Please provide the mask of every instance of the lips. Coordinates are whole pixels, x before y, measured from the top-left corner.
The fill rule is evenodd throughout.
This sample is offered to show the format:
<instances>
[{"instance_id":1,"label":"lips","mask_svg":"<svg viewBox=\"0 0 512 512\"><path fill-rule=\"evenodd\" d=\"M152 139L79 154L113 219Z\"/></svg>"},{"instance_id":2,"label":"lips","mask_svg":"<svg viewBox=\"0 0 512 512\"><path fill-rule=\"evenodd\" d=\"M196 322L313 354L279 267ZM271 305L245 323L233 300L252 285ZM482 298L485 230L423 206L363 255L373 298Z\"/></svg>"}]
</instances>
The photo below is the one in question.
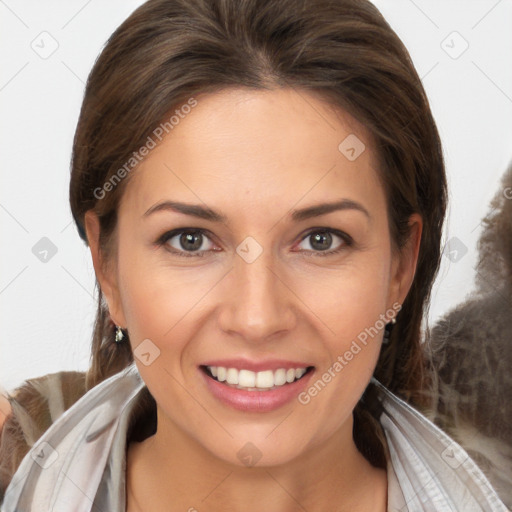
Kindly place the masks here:
<instances>
[{"instance_id":1,"label":"lips","mask_svg":"<svg viewBox=\"0 0 512 512\"><path fill-rule=\"evenodd\" d=\"M224 360L208 361L208 365L201 365L198 370L210 393L222 403L235 409L247 412L269 412L279 408L290 402L300 394L308 384L314 371L314 367L301 362L277 360L262 362L253 362L237 359L239 360ZM238 372L242 377L242 383L250 385L245 387L229 382L224 379L231 368L231 376L236 376L232 382L236 382ZM285 369L295 374L293 380L282 382L282 375ZM222 374L223 382L219 381L213 374L218 371ZM267 379L272 379L272 375L281 375L279 383ZM250 374L257 373L247 380L248 376L242 373ZM257 379L261 373L261 380ZM260 387L251 387L255 385Z\"/></svg>"}]
</instances>

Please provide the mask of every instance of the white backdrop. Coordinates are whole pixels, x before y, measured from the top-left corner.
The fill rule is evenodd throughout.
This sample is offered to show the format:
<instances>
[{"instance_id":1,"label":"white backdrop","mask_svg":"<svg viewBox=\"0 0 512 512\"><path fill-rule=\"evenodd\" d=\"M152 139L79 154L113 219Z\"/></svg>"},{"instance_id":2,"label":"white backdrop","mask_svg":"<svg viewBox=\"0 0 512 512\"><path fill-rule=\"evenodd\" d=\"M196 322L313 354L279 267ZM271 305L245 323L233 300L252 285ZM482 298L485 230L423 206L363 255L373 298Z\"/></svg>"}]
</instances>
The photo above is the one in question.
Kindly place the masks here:
<instances>
[{"instance_id":1,"label":"white backdrop","mask_svg":"<svg viewBox=\"0 0 512 512\"><path fill-rule=\"evenodd\" d=\"M24 379L62 370L84 370L88 367L94 311L94 273L89 251L80 239L72 221L68 200L70 150L86 78L105 41L113 31L142 1L138 0L46 0L0 0L0 140L1 152L0 195L0 385L8 389L20 384ZM428 95L444 146L451 201L445 241L457 237L468 251L456 261L445 257L434 290L429 318L432 323L464 298L472 290L477 258L476 243L481 232L480 221L487 211L489 202L499 187L499 179L512 157L512 0L373 0L408 48ZM38 247L50 248L45 262L40 261Z\"/></svg>"}]
</instances>

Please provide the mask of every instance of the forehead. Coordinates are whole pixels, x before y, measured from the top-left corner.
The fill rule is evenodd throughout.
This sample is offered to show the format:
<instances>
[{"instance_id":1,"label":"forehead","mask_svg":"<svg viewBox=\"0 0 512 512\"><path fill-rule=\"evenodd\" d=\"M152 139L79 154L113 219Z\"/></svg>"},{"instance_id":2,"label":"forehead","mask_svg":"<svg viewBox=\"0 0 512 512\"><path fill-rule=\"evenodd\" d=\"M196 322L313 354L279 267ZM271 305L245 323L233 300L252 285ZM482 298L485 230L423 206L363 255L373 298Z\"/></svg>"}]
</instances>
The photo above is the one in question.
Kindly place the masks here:
<instances>
[{"instance_id":1,"label":"forehead","mask_svg":"<svg viewBox=\"0 0 512 512\"><path fill-rule=\"evenodd\" d=\"M306 203L318 199L332 199L338 194L349 193L356 196L381 194L372 147L373 143L366 128L342 110L337 109L307 92L293 89L259 90L233 89L194 97L198 103L174 125L172 129L134 171L122 201L127 201L139 211L144 211L155 202L171 197L198 203L217 199L223 202L243 201L246 208L266 208L278 204Z\"/></svg>"}]
</instances>

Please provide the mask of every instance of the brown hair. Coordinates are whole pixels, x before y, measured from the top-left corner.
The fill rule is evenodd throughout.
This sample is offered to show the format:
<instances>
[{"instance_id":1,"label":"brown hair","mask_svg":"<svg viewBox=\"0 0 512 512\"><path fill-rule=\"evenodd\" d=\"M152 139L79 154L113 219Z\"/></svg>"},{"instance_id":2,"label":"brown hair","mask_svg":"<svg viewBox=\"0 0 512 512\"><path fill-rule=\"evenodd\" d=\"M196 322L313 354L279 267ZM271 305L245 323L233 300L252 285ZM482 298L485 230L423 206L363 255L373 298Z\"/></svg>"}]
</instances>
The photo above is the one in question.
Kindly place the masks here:
<instances>
[{"instance_id":1,"label":"brown hair","mask_svg":"<svg viewBox=\"0 0 512 512\"><path fill-rule=\"evenodd\" d=\"M117 207L130 177L130 173L99 200L97 191L114 176L171 113L196 95L232 88L271 89L278 87L290 87L314 94L330 104L347 112L368 129L379 162L380 177L386 192L392 241L396 248L403 247L409 235L408 219L415 211L424 218L420 252L414 281L387 344L383 345L374 376L393 392L419 404L421 390L426 385L424 353L421 344L421 323L429 303L431 287L440 263L440 241L446 206L446 182L441 143L423 86L406 48L375 6L367 0L149 0L139 8L112 34L89 75L73 147L70 189L71 210L81 236L85 242L84 213L92 208L100 219L100 247L107 263L115 258L115 233ZM87 390L127 366L133 359L129 342L114 344L114 329L98 286L98 305L92 344L92 361L86 380ZM355 410L354 438L359 449L375 465L384 466L383 444L374 415L369 413L373 401L370 386ZM152 407L149 392L144 407Z\"/></svg>"}]
</instances>

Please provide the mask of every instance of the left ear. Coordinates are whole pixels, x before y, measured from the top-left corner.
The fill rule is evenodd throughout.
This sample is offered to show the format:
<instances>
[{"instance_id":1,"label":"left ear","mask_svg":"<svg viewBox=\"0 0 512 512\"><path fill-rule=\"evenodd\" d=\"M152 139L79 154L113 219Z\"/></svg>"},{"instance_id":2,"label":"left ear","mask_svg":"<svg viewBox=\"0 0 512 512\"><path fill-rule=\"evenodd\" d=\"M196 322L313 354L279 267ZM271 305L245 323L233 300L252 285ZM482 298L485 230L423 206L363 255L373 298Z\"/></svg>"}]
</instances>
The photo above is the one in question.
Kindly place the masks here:
<instances>
[{"instance_id":1,"label":"left ear","mask_svg":"<svg viewBox=\"0 0 512 512\"><path fill-rule=\"evenodd\" d=\"M408 239L403 247L395 252L392 257L392 270L390 278L390 283L388 301L388 307L397 302L402 305L412 285L416 269L418 259L421 237L423 226L422 218L419 214L415 213L409 217L409 230L410 234Z\"/></svg>"}]
</instances>

